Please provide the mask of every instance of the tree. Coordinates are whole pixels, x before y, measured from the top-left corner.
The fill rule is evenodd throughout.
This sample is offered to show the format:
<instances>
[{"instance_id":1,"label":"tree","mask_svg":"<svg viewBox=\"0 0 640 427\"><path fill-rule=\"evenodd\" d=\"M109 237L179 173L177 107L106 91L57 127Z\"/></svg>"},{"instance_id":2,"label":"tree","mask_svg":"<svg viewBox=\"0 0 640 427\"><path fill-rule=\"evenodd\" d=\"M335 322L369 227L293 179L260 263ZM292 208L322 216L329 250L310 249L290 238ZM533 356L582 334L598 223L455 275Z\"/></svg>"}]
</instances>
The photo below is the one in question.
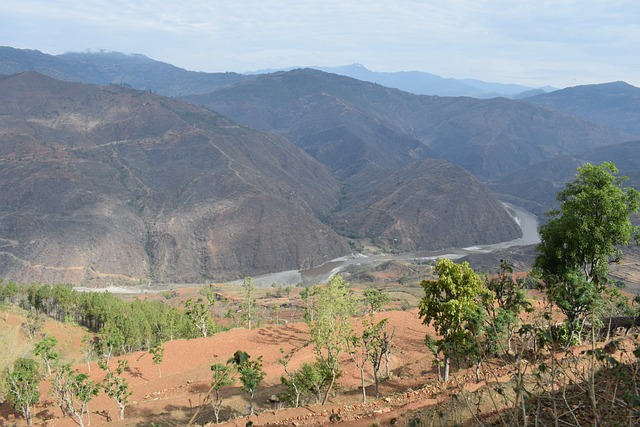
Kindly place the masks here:
<instances>
[{"instance_id":1,"label":"tree","mask_svg":"<svg viewBox=\"0 0 640 427\"><path fill-rule=\"evenodd\" d=\"M258 386L263 380L266 374L262 369L262 355L255 360L247 360L240 364L237 368L239 375L240 382L242 383L241 390L249 394L249 405L250 415L254 414L253 402L254 396Z\"/></svg>"},{"instance_id":2,"label":"tree","mask_svg":"<svg viewBox=\"0 0 640 427\"><path fill-rule=\"evenodd\" d=\"M18 287L16 283L10 280L11 281L4 282L3 279L0 279L0 306L6 303L11 303L14 299L18 293Z\"/></svg>"},{"instance_id":3,"label":"tree","mask_svg":"<svg viewBox=\"0 0 640 427\"><path fill-rule=\"evenodd\" d=\"M360 372L363 404L367 402L366 397L365 374L365 367L370 358L369 351L370 347L367 341L366 333L364 331L362 335L352 335L346 342L346 349L352 360ZM367 325L363 323L363 327L366 332Z\"/></svg>"},{"instance_id":4,"label":"tree","mask_svg":"<svg viewBox=\"0 0 640 427\"><path fill-rule=\"evenodd\" d=\"M313 316L304 315L310 330L311 339L315 346L314 350L319 360L323 362L331 376L331 381L324 397L323 404L327 402L329 395L340 372L339 359L340 354L345 350L346 342L352 334L351 318L357 312L357 303L349 286L340 275L335 275L330 279L329 283L323 286L315 286L313 290Z\"/></svg>"},{"instance_id":5,"label":"tree","mask_svg":"<svg viewBox=\"0 0 640 427\"><path fill-rule=\"evenodd\" d=\"M58 344L58 340L54 337L49 335L45 335L45 337L35 345L34 350L34 354L42 358L46 366L47 376L51 375L51 364L58 360L59 356L55 349L56 345Z\"/></svg>"},{"instance_id":6,"label":"tree","mask_svg":"<svg viewBox=\"0 0 640 427\"><path fill-rule=\"evenodd\" d=\"M492 328L495 335L499 335L504 331L507 337L507 349L511 353L511 342L515 328L519 322L520 314L523 310L529 312L532 310L532 305L529 301L524 290L524 284L516 282L513 277L513 266L508 261L500 259L499 273L496 278L488 279L486 285L489 290L493 292L497 306L492 303L486 305L486 308L491 315L492 323Z\"/></svg>"},{"instance_id":7,"label":"tree","mask_svg":"<svg viewBox=\"0 0 640 427\"><path fill-rule=\"evenodd\" d=\"M206 301L199 297L196 301L189 299L185 302L185 313L191 321L194 326L199 330L201 335L206 338L214 328L213 322L211 318L211 312L210 310L213 305L213 301L207 298Z\"/></svg>"},{"instance_id":8,"label":"tree","mask_svg":"<svg viewBox=\"0 0 640 427\"><path fill-rule=\"evenodd\" d=\"M95 341L93 336L89 335L84 335L81 342L82 342L81 349L86 365L87 363L87 369L89 373L91 370L91 362L95 349Z\"/></svg>"},{"instance_id":9,"label":"tree","mask_svg":"<svg viewBox=\"0 0 640 427\"><path fill-rule=\"evenodd\" d=\"M32 308L27 315L26 321L22 325L23 328L27 333L30 339L32 340L42 328L44 322L44 318L41 312L33 308Z\"/></svg>"},{"instance_id":10,"label":"tree","mask_svg":"<svg viewBox=\"0 0 640 427\"><path fill-rule=\"evenodd\" d=\"M214 390L216 399L211 401L211 402L216 420L216 423L219 423L219 415L222 404L222 399L220 393L220 389L225 386L233 384L235 380L232 369L229 366L221 364L215 364L211 366L212 376L211 389L209 393Z\"/></svg>"},{"instance_id":11,"label":"tree","mask_svg":"<svg viewBox=\"0 0 640 427\"><path fill-rule=\"evenodd\" d=\"M125 378L122 375L128 366L128 362L125 360L118 360L118 364L115 373L111 371L106 363L102 361L98 362L101 368L106 371L106 375L104 379L103 386L105 393L115 401L119 408L120 412L120 419L123 420L126 406L128 404L128 400L132 393L129 389L129 385Z\"/></svg>"},{"instance_id":12,"label":"tree","mask_svg":"<svg viewBox=\"0 0 640 427\"><path fill-rule=\"evenodd\" d=\"M161 344L157 344L155 345L149 349L149 353L152 355L152 359L153 363L157 366L159 377L160 379L161 377L161 373L160 364L162 363L164 356L164 349Z\"/></svg>"},{"instance_id":13,"label":"tree","mask_svg":"<svg viewBox=\"0 0 640 427\"><path fill-rule=\"evenodd\" d=\"M213 409L217 425L219 422L219 415L222 404L222 399L220 395L220 389L225 386L233 384L235 380L233 376L233 368L229 366L221 364L211 365L212 377L211 387L208 392L203 402L203 405L210 401ZM188 425L192 425L197 418L203 406L200 406L191 418ZM215 401L210 397L214 391L215 393ZM235 362L231 358L227 363Z\"/></svg>"},{"instance_id":14,"label":"tree","mask_svg":"<svg viewBox=\"0 0 640 427\"><path fill-rule=\"evenodd\" d=\"M453 356L462 354L473 338L471 334L465 327L466 321L481 308L481 298L486 292L483 281L469 266L467 262L460 264L455 263L449 259L443 258L436 263L435 270L439 277L438 280L423 280L421 284L425 293L419 305L419 315L425 324L433 323L436 333L442 337L434 342L437 353L442 353L444 358L444 381L448 381L450 366L450 361Z\"/></svg>"},{"instance_id":15,"label":"tree","mask_svg":"<svg viewBox=\"0 0 640 427\"><path fill-rule=\"evenodd\" d=\"M111 357L121 352L123 349L125 342L125 338L122 332L114 322L108 321L110 322L105 323L98 335L97 346L97 350L100 357L104 359L105 364L108 365Z\"/></svg>"},{"instance_id":16,"label":"tree","mask_svg":"<svg viewBox=\"0 0 640 427\"><path fill-rule=\"evenodd\" d=\"M623 188L626 178L617 176L618 170L612 162L604 162L599 166L588 163L578 168L575 179L567 184L564 190L558 193L557 198L560 203L560 209L549 212L550 220L540 228L541 241L537 249L539 253L534 263L534 268L544 281L550 298L565 313L570 331L569 344L590 314L592 319L591 338L592 343L589 374L589 393L595 423L599 424L595 386L595 336L596 313L600 297L608 282L609 264L618 262L622 255L620 246L629 244L632 238L638 241L639 229L631 224L630 215L638 212L640 205L640 193L633 188Z\"/></svg>"},{"instance_id":17,"label":"tree","mask_svg":"<svg viewBox=\"0 0 640 427\"><path fill-rule=\"evenodd\" d=\"M372 314L378 311L382 310L383 307L391 301L391 299L388 293L371 287L364 290L363 294L366 304L369 308L370 313Z\"/></svg>"},{"instance_id":18,"label":"tree","mask_svg":"<svg viewBox=\"0 0 640 427\"><path fill-rule=\"evenodd\" d=\"M293 352L287 355L285 353L283 348L279 348L281 356L277 361L283 368L288 379L282 378L281 382L285 383L285 385L290 385L290 387L293 391L293 405L297 408L300 404L301 390L296 377L295 372L290 371L288 368L289 363L293 354Z\"/></svg>"},{"instance_id":19,"label":"tree","mask_svg":"<svg viewBox=\"0 0 640 427\"><path fill-rule=\"evenodd\" d=\"M75 417L81 427L84 427L84 414L88 416L87 425L90 425L90 414L88 404L93 398L98 395L100 387L98 382L90 380L87 374L76 371L71 371L70 364L65 364L57 367L56 374L52 384L50 393L56 400L63 413Z\"/></svg>"},{"instance_id":20,"label":"tree","mask_svg":"<svg viewBox=\"0 0 640 427\"><path fill-rule=\"evenodd\" d=\"M371 363L374 376L376 398L379 398L379 387L380 371L383 358L385 358L387 365L387 377L389 373L389 365L388 367L389 358L393 345L393 341L395 334L395 326L390 332L387 327L389 319L385 318L376 323L372 321L366 324L363 333L363 341L368 348L367 352Z\"/></svg>"},{"instance_id":21,"label":"tree","mask_svg":"<svg viewBox=\"0 0 640 427\"><path fill-rule=\"evenodd\" d=\"M301 367L297 370L292 372L287 372L288 377L281 377L281 382L284 386L285 390L281 395L283 399L294 405L299 405L305 403L320 403L331 381L331 373L327 371L327 365L320 360L310 363L303 363Z\"/></svg>"},{"instance_id":22,"label":"tree","mask_svg":"<svg viewBox=\"0 0 640 427\"><path fill-rule=\"evenodd\" d=\"M252 323L255 318L256 312L256 305L254 295L255 289L254 282L252 278L247 276L243 280L242 287L244 295L244 300L241 306L243 318L247 323L248 329L252 329Z\"/></svg>"},{"instance_id":23,"label":"tree","mask_svg":"<svg viewBox=\"0 0 640 427\"><path fill-rule=\"evenodd\" d=\"M34 360L26 358L19 358L14 363L13 368L7 368L5 375L4 382L8 400L16 411L23 415L29 426L32 426L32 416L31 409L40 399L39 385L41 378L38 369L38 365Z\"/></svg>"},{"instance_id":24,"label":"tree","mask_svg":"<svg viewBox=\"0 0 640 427\"><path fill-rule=\"evenodd\" d=\"M623 188L626 177L619 177L617 168L610 162L605 162L598 166L587 163L578 169L574 180L566 184L565 189L557 194L561 207L548 213L549 221L540 228L541 241L537 248L538 254L534 263L534 269L545 282L548 295L567 317L569 326L574 330L580 318L594 312L598 298L608 281L609 264L620 261L621 255L620 246L629 244L632 238L638 239L638 228L631 225L630 214L637 213L640 206L640 193L633 188Z\"/></svg>"}]
</instances>

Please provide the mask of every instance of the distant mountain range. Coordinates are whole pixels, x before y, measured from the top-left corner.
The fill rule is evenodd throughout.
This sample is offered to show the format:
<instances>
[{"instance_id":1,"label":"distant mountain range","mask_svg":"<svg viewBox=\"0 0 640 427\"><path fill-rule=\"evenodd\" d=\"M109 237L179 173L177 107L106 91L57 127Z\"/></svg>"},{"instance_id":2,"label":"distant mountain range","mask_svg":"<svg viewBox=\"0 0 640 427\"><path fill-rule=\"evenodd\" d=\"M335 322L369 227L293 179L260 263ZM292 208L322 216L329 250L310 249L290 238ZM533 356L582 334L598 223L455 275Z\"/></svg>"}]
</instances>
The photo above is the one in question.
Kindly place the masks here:
<instances>
[{"instance_id":1,"label":"distant mountain range","mask_svg":"<svg viewBox=\"0 0 640 427\"><path fill-rule=\"evenodd\" d=\"M419 71L381 72L372 71L360 64L354 64L346 66L330 67L314 66L309 68L315 69L330 73L351 77L358 80L370 82L420 95L445 96L465 96L477 98L485 98L505 97L510 98L529 95L533 93L547 92L557 90L549 85L542 88L533 88L521 85L513 84L490 83L475 79L463 79L445 78L437 75ZM300 67L293 67L285 69L277 69L256 71L250 74L264 74L282 71L290 71Z\"/></svg>"},{"instance_id":2,"label":"distant mountain range","mask_svg":"<svg viewBox=\"0 0 640 427\"><path fill-rule=\"evenodd\" d=\"M427 96L316 69L298 69L250 76L231 73L194 73L140 56L111 53L48 55L37 52L0 47L0 101L0 276L23 281L35 280L92 284L117 281L184 282L235 279L241 276L312 267L351 252L350 240L361 240L398 252L499 242L519 237L519 228L499 201L511 201L541 216L555 204L555 194L583 162L614 161L634 185L640 184L637 88L621 83L579 87L533 96L519 95L522 99Z\"/></svg>"},{"instance_id":3,"label":"distant mountain range","mask_svg":"<svg viewBox=\"0 0 640 427\"><path fill-rule=\"evenodd\" d=\"M572 115L597 124L613 128L640 137L640 89L623 82L610 83L572 87L549 93L523 98L526 102Z\"/></svg>"},{"instance_id":4,"label":"distant mountain range","mask_svg":"<svg viewBox=\"0 0 640 427\"><path fill-rule=\"evenodd\" d=\"M143 55L104 51L50 55L33 50L24 50L7 47L0 47L0 74L6 75L24 71L35 71L63 80L101 84L125 84L141 90L148 90L167 96L180 96L210 92L220 87L248 79L253 75L293 70L294 68L283 70L263 70L245 74L231 73L208 73L188 71L165 63L153 60ZM432 74L418 71L396 72L387 73L370 71L359 63L347 66L337 67L311 67L325 72L342 75L365 81L371 82L417 94L445 96L466 96L479 98L506 97L515 97L525 92L535 90L547 92L555 89L551 87L533 88L520 85L493 83L472 79L461 79L445 78Z\"/></svg>"}]
</instances>

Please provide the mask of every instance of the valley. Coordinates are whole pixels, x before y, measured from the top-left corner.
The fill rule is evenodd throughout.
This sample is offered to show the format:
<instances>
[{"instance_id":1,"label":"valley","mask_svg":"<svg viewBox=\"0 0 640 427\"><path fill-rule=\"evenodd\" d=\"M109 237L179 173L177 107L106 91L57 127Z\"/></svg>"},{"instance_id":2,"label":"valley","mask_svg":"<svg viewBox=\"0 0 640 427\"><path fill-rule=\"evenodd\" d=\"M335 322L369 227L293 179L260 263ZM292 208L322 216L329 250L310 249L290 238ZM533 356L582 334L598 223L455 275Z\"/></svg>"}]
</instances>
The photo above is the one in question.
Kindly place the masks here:
<instances>
[{"instance_id":1,"label":"valley","mask_svg":"<svg viewBox=\"0 0 640 427\"><path fill-rule=\"evenodd\" d=\"M424 85L433 76L413 75L418 84L352 67L342 71L370 76L365 81L313 67L252 74L191 72L138 55L76 53L57 56L0 46L0 168L0 376L7 379L21 357L37 358L40 399L32 406L38 427L65 427L79 424L49 392L61 383L44 374L42 342L54 336L56 354L55 375L68 369L78 381L94 381L101 387L88 410L92 426L152 426L213 425L218 414L226 426L323 426L522 425L522 419L545 424L562 416L578 425L588 424L593 413L616 426L623 411L629 426L638 422L638 397L624 381L640 384L637 327L620 334L611 319L635 325L640 289L640 248L604 242L602 252L582 263L583 249L602 234L583 235L593 212L562 222L546 214L562 205L557 195L590 166L616 164L622 180L596 169L585 206L608 201L610 186L627 196L604 224L632 218L617 229L633 234L640 217L634 210L640 179L640 89L622 82L566 88L548 93L518 93L525 87L438 81L448 95L468 91L478 97L446 95ZM0 385L0 425L25 425L25 419L9 406L10 381ZM123 420L109 388L123 380L131 393ZM257 390L240 381L243 370L259 367L265 376ZM302 383L306 389L304 405L291 402ZM225 404L213 402L218 379ZM428 305L446 296L450 299L430 313ZM238 379L216 378L227 367ZM448 382L450 352L457 354ZM508 91L508 97L493 96L493 89ZM396 82L402 89L380 85L380 81ZM539 276L529 275L536 260Z\"/></svg>"}]
</instances>

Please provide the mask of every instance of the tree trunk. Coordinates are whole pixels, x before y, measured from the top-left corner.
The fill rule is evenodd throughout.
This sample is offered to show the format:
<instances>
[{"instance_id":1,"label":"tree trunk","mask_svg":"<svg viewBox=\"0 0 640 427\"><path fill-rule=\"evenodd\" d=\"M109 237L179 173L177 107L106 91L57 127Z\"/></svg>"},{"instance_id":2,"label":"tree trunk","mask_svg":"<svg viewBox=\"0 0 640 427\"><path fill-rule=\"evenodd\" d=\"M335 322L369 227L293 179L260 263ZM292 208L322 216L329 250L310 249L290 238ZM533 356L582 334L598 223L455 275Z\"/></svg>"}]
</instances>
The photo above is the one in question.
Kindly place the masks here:
<instances>
[{"instance_id":1,"label":"tree trunk","mask_svg":"<svg viewBox=\"0 0 640 427\"><path fill-rule=\"evenodd\" d=\"M449 377L450 362L450 358L447 356L445 356L444 359L444 366L443 381L446 382L448 381Z\"/></svg>"},{"instance_id":2,"label":"tree trunk","mask_svg":"<svg viewBox=\"0 0 640 427\"><path fill-rule=\"evenodd\" d=\"M376 399L379 399L379 382L378 369L374 368L374 372L375 388Z\"/></svg>"},{"instance_id":3,"label":"tree trunk","mask_svg":"<svg viewBox=\"0 0 640 427\"><path fill-rule=\"evenodd\" d=\"M364 367L363 365L360 369L361 373L361 385L362 389L363 403L366 403L366 397L365 378L365 374Z\"/></svg>"},{"instance_id":4,"label":"tree trunk","mask_svg":"<svg viewBox=\"0 0 640 427\"><path fill-rule=\"evenodd\" d=\"M332 375L331 382L326 392L323 400L322 405L325 405L328 400L328 398L334 384L336 376L335 369L332 369Z\"/></svg>"}]
</instances>

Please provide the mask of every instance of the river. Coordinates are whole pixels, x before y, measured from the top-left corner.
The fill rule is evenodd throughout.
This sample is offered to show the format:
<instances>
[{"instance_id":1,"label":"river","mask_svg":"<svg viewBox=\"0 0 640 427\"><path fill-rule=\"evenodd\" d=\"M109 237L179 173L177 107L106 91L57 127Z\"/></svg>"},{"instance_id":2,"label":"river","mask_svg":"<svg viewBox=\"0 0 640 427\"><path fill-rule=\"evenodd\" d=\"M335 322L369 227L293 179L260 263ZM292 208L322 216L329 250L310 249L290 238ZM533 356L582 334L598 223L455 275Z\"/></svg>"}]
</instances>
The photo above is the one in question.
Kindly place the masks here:
<instances>
[{"instance_id":1,"label":"river","mask_svg":"<svg viewBox=\"0 0 640 427\"><path fill-rule=\"evenodd\" d=\"M293 270L257 276L253 277L255 286L268 287L273 284L288 285L322 283L328 281L331 276L339 273L349 266L368 264L378 264L392 260L413 260L420 261L444 258L457 259L473 253L488 253L498 250L516 246L526 246L539 243L538 225L539 223L537 217L523 208L507 203L502 203L522 230L522 234L520 238L505 242L461 248L450 248L434 251L422 251L398 254L363 255L357 254L334 259L320 266L305 270ZM231 284L240 284L242 281L235 281Z\"/></svg>"},{"instance_id":2,"label":"river","mask_svg":"<svg viewBox=\"0 0 640 427\"><path fill-rule=\"evenodd\" d=\"M508 203L502 203L522 230L522 236L517 239L505 242L461 248L450 248L434 251L422 251L398 254L390 254L370 255L356 254L335 259L320 266L304 270L292 270L256 276L253 277L255 286L264 287L270 287L274 284L282 285L313 284L327 282L332 275L339 273L349 266L369 264L380 264L387 261L396 260L410 260L423 261L444 258L457 259L473 253L485 253L516 246L524 246L539 243L538 222L536 216L522 208ZM136 293L157 292L168 287L155 285L147 285L131 287L111 286L103 288L94 288L76 287L75 289L81 291L121 293ZM193 283L169 286L170 287L194 286ZM228 284L240 285L242 280L228 282Z\"/></svg>"}]
</instances>

